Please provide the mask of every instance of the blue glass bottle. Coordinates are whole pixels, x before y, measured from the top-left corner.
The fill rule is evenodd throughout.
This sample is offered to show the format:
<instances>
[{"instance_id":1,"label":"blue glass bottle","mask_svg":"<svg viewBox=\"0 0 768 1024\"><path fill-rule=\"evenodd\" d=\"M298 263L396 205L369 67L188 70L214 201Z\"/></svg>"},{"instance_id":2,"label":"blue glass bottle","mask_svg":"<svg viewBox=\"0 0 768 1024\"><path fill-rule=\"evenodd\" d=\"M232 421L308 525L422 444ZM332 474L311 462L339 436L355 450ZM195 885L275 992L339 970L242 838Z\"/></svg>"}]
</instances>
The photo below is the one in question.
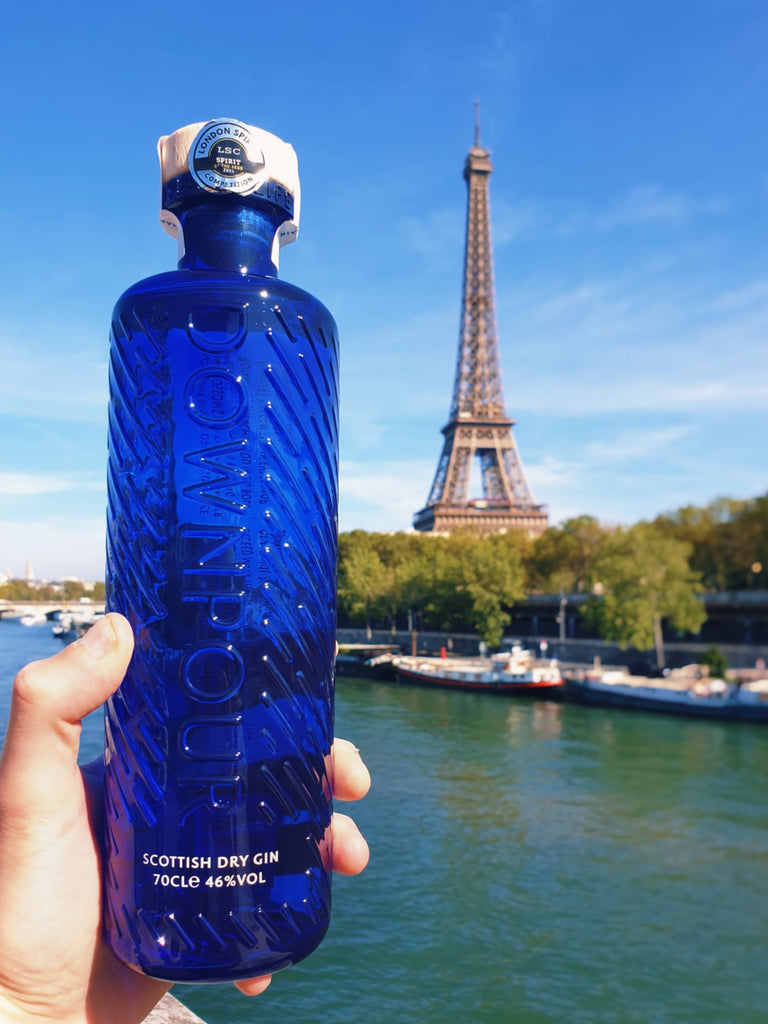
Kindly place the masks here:
<instances>
[{"instance_id":1,"label":"blue glass bottle","mask_svg":"<svg viewBox=\"0 0 768 1024\"><path fill-rule=\"evenodd\" d=\"M337 335L332 316L313 296L276 278L276 236L295 236L299 189L278 139L238 122L221 119L174 133L182 138L164 170L163 219L181 238L179 269L139 282L115 306L111 336L108 504L108 607L129 617L137 643L126 679L107 707L105 920L108 943L121 960L145 974L171 981L205 982L251 977L292 965L316 948L328 926L330 910L330 751L333 729L338 404ZM205 132L213 143L198 160Z\"/></svg>"}]
</instances>

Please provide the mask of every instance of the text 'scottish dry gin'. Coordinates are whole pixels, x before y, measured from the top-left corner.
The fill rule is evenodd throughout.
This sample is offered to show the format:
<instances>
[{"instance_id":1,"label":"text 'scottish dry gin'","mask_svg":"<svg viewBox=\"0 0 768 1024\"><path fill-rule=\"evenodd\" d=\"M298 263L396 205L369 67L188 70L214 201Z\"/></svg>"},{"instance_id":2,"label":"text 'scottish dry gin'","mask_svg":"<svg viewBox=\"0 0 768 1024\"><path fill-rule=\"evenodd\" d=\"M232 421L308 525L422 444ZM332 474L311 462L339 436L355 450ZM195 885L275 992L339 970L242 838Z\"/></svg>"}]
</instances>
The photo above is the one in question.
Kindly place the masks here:
<instances>
[{"instance_id":1,"label":"text 'scottish dry gin'","mask_svg":"<svg viewBox=\"0 0 768 1024\"><path fill-rule=\"evenodd\" d=\"M139 282L118 300L112 322L109 487L108 606L130 618L137 644L126 680L108 706L106 721L107 864L104 879L107 939L119 958L146 974L172 981L200 982L250 977L282 968L311 953L327 930L330 909L329 822L335 626L338 394L336 325L328 311L311 295L276 278L279 248L296 237L299 217L298 169L294 149L271 134L234 120L222 118L184 128L160 140L163 227L180 241L179 269Z\"/></svg>"}]
</instances>

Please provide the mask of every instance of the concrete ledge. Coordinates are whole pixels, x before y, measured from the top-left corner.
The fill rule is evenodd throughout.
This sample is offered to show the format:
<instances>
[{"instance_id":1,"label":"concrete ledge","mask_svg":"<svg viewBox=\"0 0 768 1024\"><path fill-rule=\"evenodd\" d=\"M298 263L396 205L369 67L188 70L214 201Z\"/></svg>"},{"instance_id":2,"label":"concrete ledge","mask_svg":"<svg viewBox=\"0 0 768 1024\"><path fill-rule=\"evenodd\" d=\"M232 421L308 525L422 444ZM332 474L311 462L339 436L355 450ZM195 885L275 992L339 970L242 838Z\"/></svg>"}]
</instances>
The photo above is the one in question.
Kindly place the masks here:
<instances>
[{"instance_id":1,"label":"concrete ledge","mask_svg":"<svg viewBox=\"0 0 768 1024\"><path fill-rule=\"evenodd\" d=\"M167 993L146 1018L142 1024L205 1024L204 1021L171 995Z\"/></svg>"}]
</instances>

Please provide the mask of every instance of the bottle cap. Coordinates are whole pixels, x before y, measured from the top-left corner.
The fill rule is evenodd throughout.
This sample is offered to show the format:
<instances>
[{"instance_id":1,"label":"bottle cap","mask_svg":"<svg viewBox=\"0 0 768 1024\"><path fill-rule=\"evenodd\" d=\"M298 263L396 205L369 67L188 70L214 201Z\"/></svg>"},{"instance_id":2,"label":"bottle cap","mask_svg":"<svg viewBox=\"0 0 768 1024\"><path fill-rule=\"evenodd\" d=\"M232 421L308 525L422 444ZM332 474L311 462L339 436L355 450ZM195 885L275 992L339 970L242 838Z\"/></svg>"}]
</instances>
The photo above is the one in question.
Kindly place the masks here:
<instances>
[{"instance_id":1,"label":"bottle cap","mask_svg":"<svg viewBox=\"0 0 768 1024\"><path fill-rule=\"evenodd\" d=\"M280 247L295 240L298 233L300 202L300 189L297 158L293 147L267 131L230 118L218 118L210 121L191 124L159 139L158 152L160 158L162 185L188 172L200 189L213 193L228 193L245 196L256 193L283 206L287 204L292 211L280 226L275 238L274 256ZM160 219L164 230L174 237L179 237L180 227L177 217L169 210L161 209Z\"/></svg>"}]
</instances>

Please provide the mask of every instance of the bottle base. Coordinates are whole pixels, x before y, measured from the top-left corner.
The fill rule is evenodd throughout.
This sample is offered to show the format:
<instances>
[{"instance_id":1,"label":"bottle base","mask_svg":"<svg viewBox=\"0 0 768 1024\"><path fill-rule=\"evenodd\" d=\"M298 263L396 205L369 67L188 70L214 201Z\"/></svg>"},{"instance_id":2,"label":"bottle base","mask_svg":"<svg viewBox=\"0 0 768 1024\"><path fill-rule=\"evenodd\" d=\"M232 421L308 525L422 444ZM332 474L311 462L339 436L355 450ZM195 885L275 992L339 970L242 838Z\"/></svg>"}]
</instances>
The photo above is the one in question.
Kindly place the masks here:
<instances>
[{"instance_id":1,"label":"bottle base","mask_svg":"<svg viewBox=\"0 0 768 1024\"><path fill-rule=\"evenodd\" d=\"M130 969L147 977L173 984L214 984L246 980L273 974L292 966L309 956L319 945L328 930L328 923L313 933L301 935L301 941L284 950L272 949L255 952L249 949L244 956L223 955L221 950L201 951L196 955L170 953L165 959L157 948L148 951L132 947L128 949L117 948L107 939L107 943L115 956Z\"/></svg>"}]
</instances>

